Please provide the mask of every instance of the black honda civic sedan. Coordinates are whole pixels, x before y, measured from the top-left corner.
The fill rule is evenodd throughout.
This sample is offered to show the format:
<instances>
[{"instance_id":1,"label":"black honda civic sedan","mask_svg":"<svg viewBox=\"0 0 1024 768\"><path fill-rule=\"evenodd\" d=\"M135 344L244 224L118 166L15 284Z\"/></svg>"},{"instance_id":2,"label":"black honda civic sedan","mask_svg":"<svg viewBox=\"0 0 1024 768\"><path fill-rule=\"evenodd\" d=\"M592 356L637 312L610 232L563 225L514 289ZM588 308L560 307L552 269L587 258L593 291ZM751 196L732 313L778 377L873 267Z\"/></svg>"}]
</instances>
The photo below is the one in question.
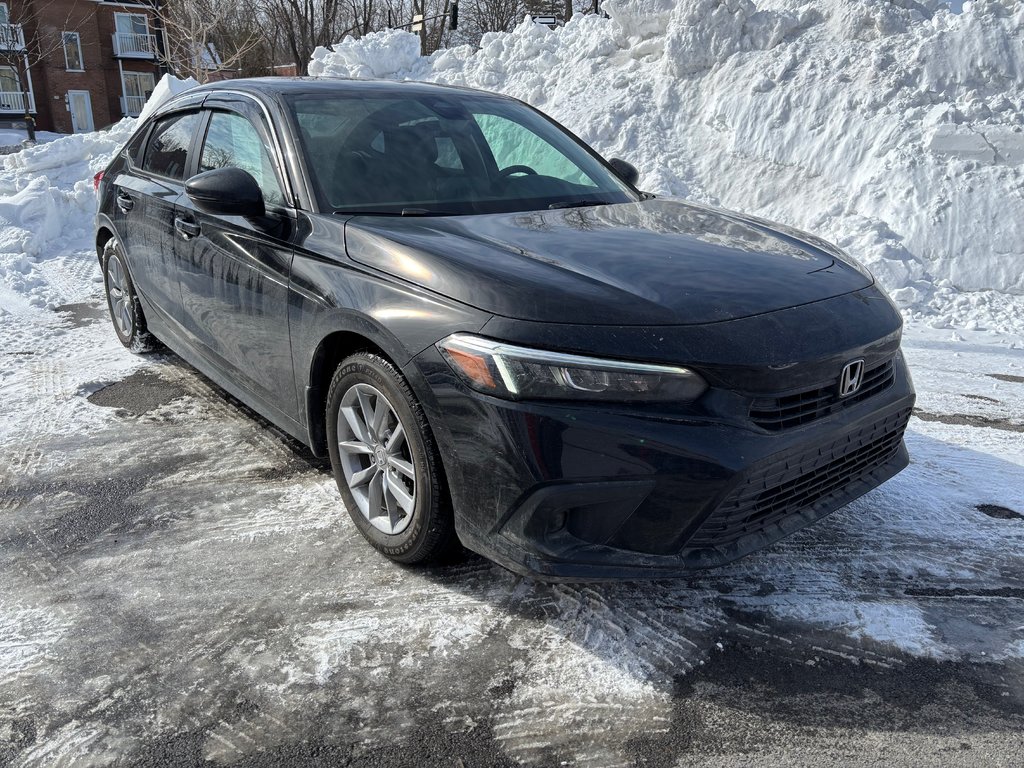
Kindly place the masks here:
<instances>
[{"instance_id":1,"label":"black honda civic sedan","mask_svg":"<svg viewBox=\"0 0 1024 768\"><path fill-rule=\"evenodd\" d=\"M421 564L461 543L516 571L551 580L675 575L728 562L822 517L887 480L909 463L903 437L915 396L900 349L901 316L864 267L821 239L748 216L640 192L635 168L621 160L606 161L552 120L517 100L479 91L415 83L271 78L231 81L187 90L158 109L96 180L100 202L95 240L114 329L127 348L143 352L158 339L211 379L331 463L344 505L369 544L397 562Z\"/></svg>"}]
</instances>

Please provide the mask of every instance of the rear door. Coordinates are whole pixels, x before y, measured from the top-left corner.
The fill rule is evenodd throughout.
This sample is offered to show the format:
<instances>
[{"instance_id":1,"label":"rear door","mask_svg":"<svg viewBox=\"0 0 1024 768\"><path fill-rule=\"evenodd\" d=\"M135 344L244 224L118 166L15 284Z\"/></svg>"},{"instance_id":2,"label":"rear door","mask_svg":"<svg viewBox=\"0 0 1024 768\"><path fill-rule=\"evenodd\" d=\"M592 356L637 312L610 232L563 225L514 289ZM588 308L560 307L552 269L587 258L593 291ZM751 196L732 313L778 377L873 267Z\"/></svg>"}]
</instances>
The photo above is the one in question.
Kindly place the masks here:
<instances>
[{"instance_id":1,"label":"rear door","mask_svg":"<svg viewBox=\"0 0 1024 768\"><path fill-rule=\"evenodd\" d=\"M191 151L201 122L199 111L174 112L157 120L149 131L145 144L134 158L129 158L129 166L114 179L115 209L115 223L127 255L131 276L149 312L157 312L164 320L180 318L180 295L172 251L174 224L174 203L183 193L183 183L192 163Z\"/></svg>"},{"instance_id":2,"label":"rear door","mask_svg":"<svg viewBox=\"0 0 1024 768\"><path fill-rule=\"evenodd\" d=\"M197 147L197 173L223 167L239 167L253 175L263 192L268 215L258 219L202 213L185 195L178 202L174 215L176 230L174 251L181 293L184 327L218 365L234 371L245 388L293 420L299 421L300 410L292 370L288 318L288 285L296 223L287 180L277 157L271 130L255 103L221 94L205 103L202 138Z\"/></svg>"}]
</instances>

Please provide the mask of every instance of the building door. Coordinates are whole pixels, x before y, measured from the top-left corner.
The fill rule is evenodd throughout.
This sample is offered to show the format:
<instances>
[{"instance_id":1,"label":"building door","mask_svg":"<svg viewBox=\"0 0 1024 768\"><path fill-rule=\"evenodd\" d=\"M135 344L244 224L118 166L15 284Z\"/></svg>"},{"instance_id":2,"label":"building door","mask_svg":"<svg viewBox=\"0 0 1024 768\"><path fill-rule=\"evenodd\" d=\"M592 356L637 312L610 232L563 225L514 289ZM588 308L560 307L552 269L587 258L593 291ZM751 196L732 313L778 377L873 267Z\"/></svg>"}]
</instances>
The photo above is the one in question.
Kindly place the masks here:
<instances>
[{"instance_id":1,"label":"building door","mask_svg":"<svg viewBox=\"0 0 1024 768\"><path fill-rule=\"evenodd\" d=\"M73 90L67 92L69 110L71 115L73 133L93 132L94 128L90 92L81 90Z\"/></svg>"},{"instance_id":2,"label":"building door","mask_svg":"<svg viewBox=\"0 0 1024 768\"><path fill-rule=\"evenodd\" d=\"M152 73L145 73L124 71L122 75L123 96L122 111L125 116L139 116L147 100L154 88L154 78Z\"/></svg>"}]
</instances>

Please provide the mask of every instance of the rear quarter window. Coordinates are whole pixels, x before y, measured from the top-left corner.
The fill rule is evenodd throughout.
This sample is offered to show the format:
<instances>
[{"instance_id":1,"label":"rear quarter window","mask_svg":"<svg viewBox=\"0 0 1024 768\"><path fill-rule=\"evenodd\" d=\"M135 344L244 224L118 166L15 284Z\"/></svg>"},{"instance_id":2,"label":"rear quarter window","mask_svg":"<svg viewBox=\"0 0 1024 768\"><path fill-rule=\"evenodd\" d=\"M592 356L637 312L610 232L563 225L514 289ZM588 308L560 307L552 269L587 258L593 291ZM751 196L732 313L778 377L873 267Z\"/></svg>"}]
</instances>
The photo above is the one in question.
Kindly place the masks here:
<instances>
[{"instance_id":1,"label":"rear quarter window","mask_svg":"<svg viewBox=\"0 0 1024 768\"><path fill-rule=\"evenodd\" d=\"M123 155L130 161L131 165L138 167L142 159L142 152L145 145L145 141L149 132L148 127L139 131L127 144L124 149Z\"/></svg>"},{"instance_id":2,"label":"rear quarter window","mask_svg":"<svg viewBox=\"0 0 1024 768\"><path fill-rule=\"evenodd\" d=\"M188 166L189 150L200 119L198 112L171 115L157 121L151 133L141 165L142 170L173 179L183 179Z\"/></svg>"}]
</instances>

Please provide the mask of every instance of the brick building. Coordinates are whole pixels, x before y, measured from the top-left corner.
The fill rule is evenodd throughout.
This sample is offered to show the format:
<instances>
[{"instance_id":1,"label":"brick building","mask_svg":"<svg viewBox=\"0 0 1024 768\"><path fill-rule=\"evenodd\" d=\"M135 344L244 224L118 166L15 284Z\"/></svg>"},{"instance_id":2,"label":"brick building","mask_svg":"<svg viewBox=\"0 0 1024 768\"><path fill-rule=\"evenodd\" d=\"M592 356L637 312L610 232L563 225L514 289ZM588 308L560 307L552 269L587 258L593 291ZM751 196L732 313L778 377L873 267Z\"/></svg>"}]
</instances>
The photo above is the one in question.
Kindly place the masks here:
<instances>
[{"instance_id":1,"label":"brick building","mask_svg":"<svg viewBox=\"0 0 1024 768\"><path fill-rule=\"evenodd\" d=\"M159 76L158 55L161 35L152 6L138 2L112 2L105 0L0 0L0 127L22 126L26 109L35 117L37 129L69 133L99 129L128 116L138 115ZM21 77L26 62L29 66L27 106Z\"/></svg>"}]
</instances>

